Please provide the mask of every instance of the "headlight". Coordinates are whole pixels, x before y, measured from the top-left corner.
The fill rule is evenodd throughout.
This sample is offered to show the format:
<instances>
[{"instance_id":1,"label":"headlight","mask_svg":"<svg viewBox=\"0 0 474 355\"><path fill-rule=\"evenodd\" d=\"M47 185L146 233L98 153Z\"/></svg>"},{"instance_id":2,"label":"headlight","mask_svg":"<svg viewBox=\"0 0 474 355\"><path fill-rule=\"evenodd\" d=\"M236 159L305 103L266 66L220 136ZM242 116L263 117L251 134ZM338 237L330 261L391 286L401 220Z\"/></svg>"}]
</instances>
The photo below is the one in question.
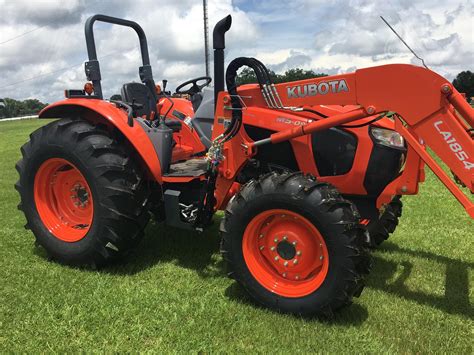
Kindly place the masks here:
<instances>
[{"instance_id":1,"label":"headlight","mask_svg":"<svg viewBox=\"0 0 474 355\"><path fill-rule=\"evenodd\" d=\"M397 132L392 130L375 127L371 127L371 134L379 144L393 148L397 148L401 149L405 148L405 141L403 137Z\"/></svg>"}]
</instances>

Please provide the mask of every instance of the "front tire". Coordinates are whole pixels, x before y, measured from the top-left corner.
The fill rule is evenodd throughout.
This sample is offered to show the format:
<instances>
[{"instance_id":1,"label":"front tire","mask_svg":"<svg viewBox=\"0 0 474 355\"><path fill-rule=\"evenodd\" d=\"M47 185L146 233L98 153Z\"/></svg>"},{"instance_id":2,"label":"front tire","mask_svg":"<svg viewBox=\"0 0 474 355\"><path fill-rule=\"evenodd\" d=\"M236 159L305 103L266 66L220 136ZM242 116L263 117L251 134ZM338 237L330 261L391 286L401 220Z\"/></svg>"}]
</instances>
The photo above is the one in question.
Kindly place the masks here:
<instances>
[{"instance_id":1,"label":"front tire","mask_svg":"<svg viewBox=\"0 0 474 355\"><path fill-rule=\"evenodd\" d=\"M51 258L65 264L99 266L129 254L142 238L144 228L149 218L148 205L149 187L137 162L132 151L112 137L107 131L82 120L66 118L51 123L37 130L30 135L30 140L21 149L23 157L16 165L20 178L15 186L21 197L19 208L23 211L27 220L27 228L31 229L38 244L43 247Z\"/></svg>"},{"instance_id":2,"label":"front tire","mask_svg":"<svg viewBox=\"0 0 474 355\"><path fill-rule=\"evenodd\" d=\"M354 296L359 296L364 286L364 280L370 269L370 257L364 246L365 231L359 224L359 216L354 205L343 198L334 187L299 173L271 173L256 180L252 180L232 199L227 208L220 229L222 238L221 251L228 266L229 275L242 285L255 300L265 306L278 311L303 315L317 315L332 316L333 312L351 303Z\"/></svg>"},{"instance_id":3,"label":"front tire","mask_svg":"<svg viewBox=\"0 0 474 355\"><path fill-rule=\"evenodd\" d=\"M370 248L376 248L381 245L384 241L388 239L395 230L398 225L400 216L402 215L403 204L401 200L401 196L397 195L392 200L385 208L378 219L370 221L367 227L370 235Z\"/></svg>"}]
</instances>

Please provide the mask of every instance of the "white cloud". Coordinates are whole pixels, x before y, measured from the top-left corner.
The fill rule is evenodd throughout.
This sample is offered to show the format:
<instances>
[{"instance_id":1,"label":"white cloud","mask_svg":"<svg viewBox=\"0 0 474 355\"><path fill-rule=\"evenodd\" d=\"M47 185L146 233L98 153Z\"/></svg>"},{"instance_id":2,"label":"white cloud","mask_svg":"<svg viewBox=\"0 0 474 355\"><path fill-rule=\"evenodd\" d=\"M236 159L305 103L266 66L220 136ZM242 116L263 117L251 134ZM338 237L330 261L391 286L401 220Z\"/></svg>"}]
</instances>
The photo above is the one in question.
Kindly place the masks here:
<instances>
[{"instance_id":1,"label":"white cloud","mask_svg":"<svg viewBox=\"0 0 474 355\"><path fill-rule=\"evenodd\" d=\"M33 30L31 33L0 45L0 97L12 97L20 99L36 97L49 102L60 99L64 88L81 88L85 80L82 63L87 59L83 26L86 18L95 13L100 13L134 20L143 27L147 35L150 52L150 57L156 80L160 80L166 76L172 87L189 78L204 75L204 62L202 8L202 3L191 0L183 0L172 2L161 0L137 0L132 3L126 0L106 1L92 1L74 0L65 2L57 0L40 0L36 1L24 0L0 0L0 7L5 14L0 21L0 42L6 41L20 34ZM138 68L141 64L138 41L134 32L129 29L97 23L94 27L98 54L101 64L104 92L107 97L119 91L123 82L138 81ZM233 17L234 27L241 28L228 36L228 45L238 46L256 37L257 30L245 13L234 7L230 0L209 1L209 21L211 28L221 18L230 13ZM58 69L70 67L75 64L80 64L73 68L46 76L41 75ZM39 76L37 80L27 80Z\"/></svg>"},{"instance_id":2,"label":"white cloud","mask_svg":"<svg viewBox=\"0 0 474 355\"><path fill-rule=\"evenodd\" d=\"M31 24L41 26L46 26L56 28L62 27L64 25L77 23L81 20L81 16L86 7L85 0L69 0L59 2L55 0L38 0L34 1L28 0L0 0L0 7L2 10L2 20L13 25L24 24Z\"/></svg>"},{"instance_id":3,"label":"white cloud","mask_svg":"<svg viewBox=\"0 0 474 355\"><path fill-rule=\"evenodd\" d=\"M226 62L238 56L255 56L275 71L281 72L295 66L333 74L354 70L358 68L397 62L419 64L377 16L384 15L433 70L451 79L460 71L474 68L472 11L468 3L458 0L448 2L439 0L406 0L377 2L361 0L342 1L296 0L281 2L266 0L209 0L210 35L212 45L212 27L221 18L231 12L234 23L227 37ZM204 74L202 2L193 0L134 0L93 1L79 0L0 0L2 15L0 22L0 43L28 31L34 31L0 46L0 97L11 97L19 99L34 97L50 102L60 99L64 88L81 88L85 80L82 63L87 59L83 27L86 18L96 12L134 20L141 24L147 34L155 80L168 79L171 89L182 81ZM99 58L101 62L104 91L107 97L118 92L124 82L137 81L140 58L136 36L131 30L97 23L95 29ZM7 85L70 66L80 64L75 67L57 73L5 87Z\"/></svg>"}]
</instances>

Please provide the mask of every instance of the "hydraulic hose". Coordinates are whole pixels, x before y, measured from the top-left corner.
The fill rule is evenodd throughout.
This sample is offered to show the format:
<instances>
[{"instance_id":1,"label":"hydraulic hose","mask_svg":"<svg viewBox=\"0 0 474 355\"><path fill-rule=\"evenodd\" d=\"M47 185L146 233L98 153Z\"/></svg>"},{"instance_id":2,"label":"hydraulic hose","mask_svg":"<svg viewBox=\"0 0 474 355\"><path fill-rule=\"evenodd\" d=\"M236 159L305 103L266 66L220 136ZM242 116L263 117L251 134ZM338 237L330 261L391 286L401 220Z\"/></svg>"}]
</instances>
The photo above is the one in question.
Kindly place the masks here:
<instances>
[{"instance_id":1,"label":"hydraulic hose","mask_svg":"<svg viewBox=\"0 0 474 355\"><path fill-rule=\"evenodd\" d=\"M226 81L227 89L230 95L232 110L232 118L231 123L224 133L223 143L233 138L239 130L242 124L242 104L237 91L238 86L236 82L237 72L241 67L246 66L250 67L254 71L261 89L264 89L263 85L267 83L269 79L269 75L268 72L262 63L253 58L239 57L232 61L227 68L226 73Z\"/></svg>"}]
</instances>

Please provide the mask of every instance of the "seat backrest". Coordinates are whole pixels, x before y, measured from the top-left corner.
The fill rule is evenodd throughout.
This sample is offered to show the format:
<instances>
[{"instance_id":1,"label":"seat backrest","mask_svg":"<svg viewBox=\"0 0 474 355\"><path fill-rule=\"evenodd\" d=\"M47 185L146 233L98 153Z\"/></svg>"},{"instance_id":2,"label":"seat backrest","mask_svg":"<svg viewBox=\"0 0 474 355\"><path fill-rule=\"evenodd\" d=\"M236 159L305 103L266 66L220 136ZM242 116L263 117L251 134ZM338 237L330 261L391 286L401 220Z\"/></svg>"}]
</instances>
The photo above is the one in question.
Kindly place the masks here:
<instances>
[{"instance_id":1,"label":"seat backrest","mask_svg":"<svg viewBox=\"0 0 474 355\"><path fill-rule=\"evenodd\" d=\"M123 85L121 92L123 101L127 103L134 103L139 104L143 107L137 108L134 111L135 115L138 117L146 115L148 118L152 110L153 104L153 98L148 87L141 83L132 82Z\"/></svg>"}]
</instances>

